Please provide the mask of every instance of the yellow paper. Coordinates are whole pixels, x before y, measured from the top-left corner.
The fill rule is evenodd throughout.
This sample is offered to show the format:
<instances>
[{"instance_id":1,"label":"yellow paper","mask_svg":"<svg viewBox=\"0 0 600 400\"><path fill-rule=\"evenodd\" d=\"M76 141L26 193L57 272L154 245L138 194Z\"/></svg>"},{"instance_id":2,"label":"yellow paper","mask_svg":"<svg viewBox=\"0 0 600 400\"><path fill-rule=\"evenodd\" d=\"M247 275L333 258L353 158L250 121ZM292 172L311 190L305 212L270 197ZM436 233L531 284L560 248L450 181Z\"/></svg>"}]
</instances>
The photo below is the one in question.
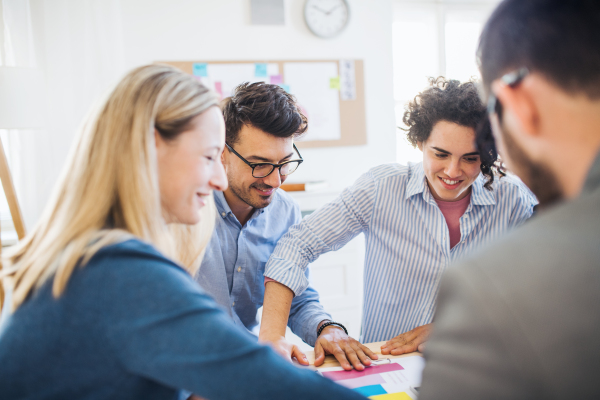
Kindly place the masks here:
<instances>
[{"instance_id":1,"label":"yellow paper","mask_svg":"<svg viewBox=\"0 0 600 400\"><path fill-rule=\"evenodd\" d=\"M335 89L339 90L340 88L340 78L338 77L333 77L335 78L330 78L330 89Z\"/></svg>"},{"instance_id":2,"label":"yellow paper","mask_svg":"<svg viewBox=\"0 0 600 400\"><path fill-rule=\"evenodd\" d=\"M414 400L405 392L402 392L398 393L391 393L380 395L371 396L368 398L375 400Z\"/></svg>"}]
</instances>

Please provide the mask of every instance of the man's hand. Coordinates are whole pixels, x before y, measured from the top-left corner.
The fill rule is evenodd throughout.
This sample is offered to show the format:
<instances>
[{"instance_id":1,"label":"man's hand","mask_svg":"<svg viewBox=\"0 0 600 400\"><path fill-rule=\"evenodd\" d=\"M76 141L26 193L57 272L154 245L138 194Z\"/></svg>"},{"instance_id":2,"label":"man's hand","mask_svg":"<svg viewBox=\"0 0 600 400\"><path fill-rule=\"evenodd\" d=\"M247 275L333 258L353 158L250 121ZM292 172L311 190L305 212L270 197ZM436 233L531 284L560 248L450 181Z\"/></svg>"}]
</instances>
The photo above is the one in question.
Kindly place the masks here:
<instances>
[{"instance_id":1,"label":"man's hand","mask_svg":"<svg viewBox=\"0 0 600 400\"><path fill-rule=\"evenodd\" d=\"M389 354L394 355L399 355L416 351L423 351L425 344L430 334L433 324L428 324L426 325L420 326L408 332L399 335L390 340L384 345L381 348L381 353L385 355Z\"/></svg>"},{"instance_id":2,"label":"man's hand","mask_svg":"<svg viewBox=\"0 0 600 400\"><path fill-rule=\"evenodd\" d=\"M266 344L270 345L275 351L287 360L291 361L295 358L301 365L309 365L308 359L307 359L305 354L295 345L289 342L283 337L261 340Z\"/></svg>"},{"instance_id":3,"label":"man's hand","mask_svg":"<svg viewBox=\"0 0 600 400\"><path fill-rule=\"evenodd\" d=\"M365 366L369 366L372 360L379 358L371 350L354 339L346 335L344 331L334 325L330 325L325 328L317 339L314 347L315 355L314 365L319 366L323 364L326 354L332 354L338 361L345 370L350 370L353 368L359 371L364 370Z\"/></svg>"}]
</instances>

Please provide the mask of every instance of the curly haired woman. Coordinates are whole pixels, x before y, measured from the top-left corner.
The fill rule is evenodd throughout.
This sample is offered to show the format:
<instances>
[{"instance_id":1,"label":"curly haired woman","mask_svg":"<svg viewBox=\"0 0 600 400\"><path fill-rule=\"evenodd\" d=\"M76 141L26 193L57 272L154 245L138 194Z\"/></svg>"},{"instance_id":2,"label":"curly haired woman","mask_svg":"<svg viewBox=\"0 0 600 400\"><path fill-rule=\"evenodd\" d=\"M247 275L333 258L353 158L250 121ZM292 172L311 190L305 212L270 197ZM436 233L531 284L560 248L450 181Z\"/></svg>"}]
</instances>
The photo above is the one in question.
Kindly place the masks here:
<instances>
[{"instance_id":1,"label":"curly haired woman","mask_svg":"<svg viewBox=\"0 0 600 400\"><path fill-rule=\"evenodd\" d=\"M537 200L517 178L503 175L493 142L482 141L481 151L476 144L476 130L484 140L491 133L485 106L480 100L475 82L462 82L440 78L430 80L430 86L414 98L404 114L408 141L423 151L423 162L407 165L391 164L375 167L362 176L337 199L321 208L294 227L280 240L266 267L265 275L276 281L267 283L265 297L261 334L280 330L285 321L278 320L276 315L287 315L282 308L293 294L299 295L308 286L303 274L307 266L323 253L338 249L360 233L364 233L366 241L364 276L365 295L362 322L362 341L367 342L387 341L382 347L382 354L400 354L417 350L429 335L439 283L443 272L451 263L503 234L531 216ZM317 359L325 353L333 352L340 361L365 358L359 351L315 348Z\"/></svg>"}]
</instances>

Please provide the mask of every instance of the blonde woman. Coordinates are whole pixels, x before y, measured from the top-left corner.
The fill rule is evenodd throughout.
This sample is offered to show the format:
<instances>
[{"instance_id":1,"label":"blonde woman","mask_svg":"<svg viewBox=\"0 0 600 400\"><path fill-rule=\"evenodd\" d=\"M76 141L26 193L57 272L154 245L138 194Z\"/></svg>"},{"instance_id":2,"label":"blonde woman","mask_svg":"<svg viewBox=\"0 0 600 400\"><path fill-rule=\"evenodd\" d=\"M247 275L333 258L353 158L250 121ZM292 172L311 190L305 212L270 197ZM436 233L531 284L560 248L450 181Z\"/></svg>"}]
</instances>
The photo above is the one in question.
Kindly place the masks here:
<instances>
[{"instance_id":1,"label":"blonde woman","mask_svg":"<svg viewBox=\"0 0 600 400\"><path fill-rule=\"evenodd\" d=\"M144 66L129 73L86 120L56 192L38 226L4 257L3 284L9 295L0 332L0 392L5 399L174 399L177 389L186 389L208 399L343 398L363 398L358 394L292 365L237 328L181 267L195 264L212 229L211 191L225 189L227 185L220 157L224 144L224 126L215 95L191 77L169 66Z\"/></svg>"}]
</instances>

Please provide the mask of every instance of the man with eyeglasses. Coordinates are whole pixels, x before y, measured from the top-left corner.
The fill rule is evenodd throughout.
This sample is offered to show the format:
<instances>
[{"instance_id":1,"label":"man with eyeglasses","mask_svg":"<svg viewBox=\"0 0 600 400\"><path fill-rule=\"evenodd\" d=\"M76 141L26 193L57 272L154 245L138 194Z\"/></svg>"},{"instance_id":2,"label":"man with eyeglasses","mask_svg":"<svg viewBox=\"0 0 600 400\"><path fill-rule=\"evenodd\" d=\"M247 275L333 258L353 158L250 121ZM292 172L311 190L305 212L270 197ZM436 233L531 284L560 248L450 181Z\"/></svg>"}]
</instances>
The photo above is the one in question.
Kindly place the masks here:
<instances>
[{"instance_id":1,"label":"man with eyeglasses","mask_svg":"<svg viewBox=\"0 0 600 400\"><path fill-rule=\"evenodd\" d=\"M600 3L596 0L508 0L500 4L486 24L480 40L478 58L494 137L507 167L528 185L540 200L540 211L530 222L447 271L441 286L435 327L425 353L427 360L419 399L599 399L600 394L600 253Z\"/></svg>"},{"instance_id":2,"label":"man with eyeglasses","mask_svg":"<svg viewBox=\"0 0 600 400\"><path fill-rule=\"evenodd\" d=\"M236 88L232 97L225 99L222 108L226 129L226 146L222 158L229 184L228 190L213 193L218 213L214 234L208 246L196 279L229 313L235 322L251 331L257 326L257 310L262 306L265 286L264 268L274 247L289 227L301 221L301 214L298 204L287 194L277 188L299 167L303 160L293 141L307 130L307 121L292 96L279 86L259 82L242 84ZM318 293L311 286L300 296L295 297L291 305L288 327L312 347L318 341L327 347L344 346L364 347L364 351L376 358L368 349L349 337L342 326L331 321L331 316L325 312L319 301ZM290 360L293 356L303 365L309 364L304 355L297 347L287 343L283 336L268 339L280 353Z\"/></svg>"}]
</instances>

